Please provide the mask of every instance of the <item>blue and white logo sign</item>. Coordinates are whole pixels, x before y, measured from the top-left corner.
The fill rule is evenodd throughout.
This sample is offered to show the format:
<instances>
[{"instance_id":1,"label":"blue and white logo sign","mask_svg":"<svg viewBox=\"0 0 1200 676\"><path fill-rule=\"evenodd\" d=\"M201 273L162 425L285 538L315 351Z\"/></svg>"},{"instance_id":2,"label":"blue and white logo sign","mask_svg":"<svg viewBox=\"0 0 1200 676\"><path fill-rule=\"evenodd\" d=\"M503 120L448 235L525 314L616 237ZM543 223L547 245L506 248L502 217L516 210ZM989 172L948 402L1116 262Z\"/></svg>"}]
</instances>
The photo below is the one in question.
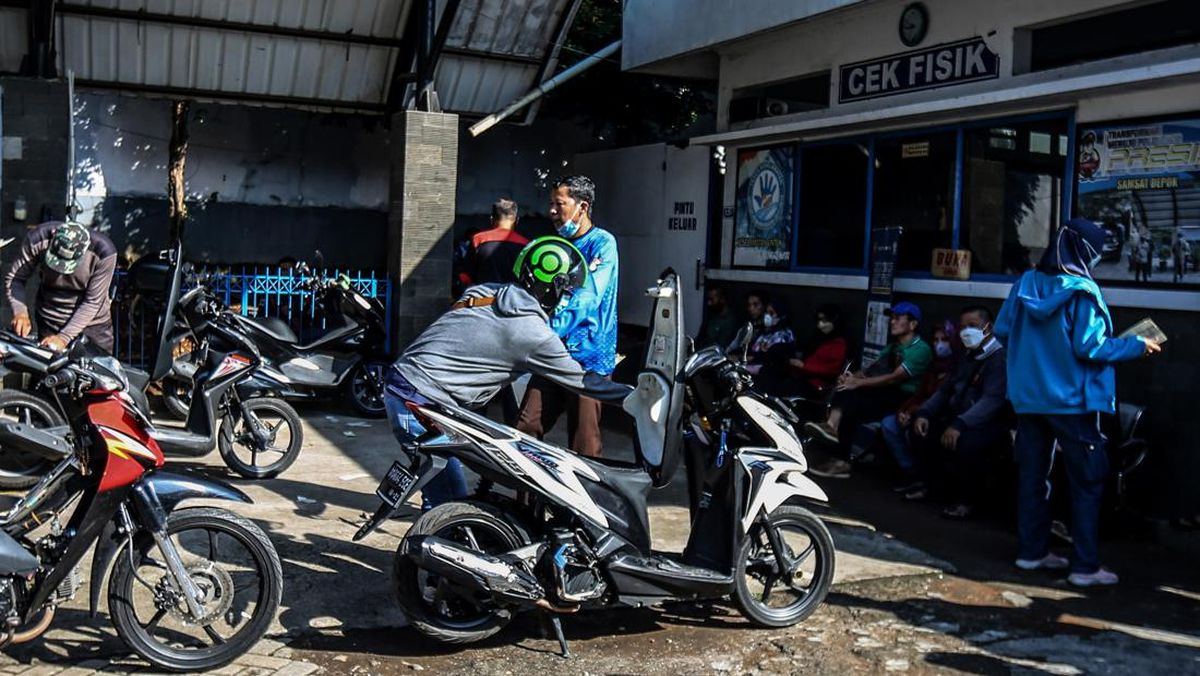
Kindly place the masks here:
<instances>
[{"instance_id":1,"label":"blue and white logo sign","mask_svg":"<svg viewBox=\"0 0 1200 676\"><path fill-rule=\"evenodd\" d=\"M751 196L750 211L756 228L763 230L769 230L775 226L783 206L783 189L785 181L776 163L768 161L763 163L754 174L751 183Z\"/></svg>"}]
</instances>

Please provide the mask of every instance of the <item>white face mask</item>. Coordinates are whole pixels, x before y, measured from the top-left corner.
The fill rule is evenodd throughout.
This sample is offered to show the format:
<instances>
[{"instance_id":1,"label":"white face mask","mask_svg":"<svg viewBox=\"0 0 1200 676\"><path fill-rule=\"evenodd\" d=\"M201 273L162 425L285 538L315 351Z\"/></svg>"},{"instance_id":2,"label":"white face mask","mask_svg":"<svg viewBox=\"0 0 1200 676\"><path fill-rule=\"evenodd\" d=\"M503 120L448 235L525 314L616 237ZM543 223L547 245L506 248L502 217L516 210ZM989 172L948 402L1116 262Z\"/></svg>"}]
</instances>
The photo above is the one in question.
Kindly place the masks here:
<instances>
[{"instance_id":1,"label":"white face mask","mask_svg":"<svg viewBox=\"0 0 1200 676\"><path fill-rule=\"evenodd\" d=\"M938 357L947 357L951 355L952 351L951 345L947 342L943 341L935 342L935 352Z\"/></svg>"},{"instance_id":2,"label":"white face mask","mask_svg":"<svg viewBox=\"0 0 1200 676\"><path fill-rule=\"evenodd\" d=\"M833 322L827 321L817 321L817 330L823 334L828 334L832 332L834 328Z\"/></svg>"},{"instance_id":3,"label":"white face mask","mask_svg":"<svg viewBox=\"0 0 1200 676\"><path fill-rule=\"evenodd\" d=\"M778 320L774 315L768 313L763 315L763 324L765 328L770 328L776 324Z\"/></svg>"},{"instance_id":4,"label":"white face mask","mask_svg":"<svg viewBox=\"0 0 1200 676\"><path fill-rule=\"evenodd\" d=\"M972 327L968 327L961 330L960 337L964 346L968 349L973 350L979 347L983 342L985 338L985 333L982 328Z\"/></svg>"}]
</instances>

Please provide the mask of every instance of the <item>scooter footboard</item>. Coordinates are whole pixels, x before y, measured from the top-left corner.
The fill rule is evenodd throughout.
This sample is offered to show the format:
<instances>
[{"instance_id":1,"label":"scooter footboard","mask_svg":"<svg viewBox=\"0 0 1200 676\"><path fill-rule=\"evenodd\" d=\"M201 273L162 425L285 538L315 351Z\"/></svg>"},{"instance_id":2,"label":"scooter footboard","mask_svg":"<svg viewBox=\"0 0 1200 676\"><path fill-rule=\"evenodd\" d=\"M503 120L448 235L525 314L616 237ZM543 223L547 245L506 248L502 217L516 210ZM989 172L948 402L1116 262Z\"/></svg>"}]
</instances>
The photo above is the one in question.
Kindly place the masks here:
<instances>
[{"instance_id":1,"label":"scooter footboard","mask_svg":"<svg viewBox=\"0 0 1200 676\"><path fill-rule=\"evenodd\" d=\"M742 448L740 459L745 471L750 478L750 493L746 510L741 516L741 525L744 532L748 532L760 512L769 513L792 498L799 498L809 501L828 503L828 496L818 485L804 474L806 467L793 461L778 459L777 454L773 457L759 456Z\"/></svg>"}]
</instances>

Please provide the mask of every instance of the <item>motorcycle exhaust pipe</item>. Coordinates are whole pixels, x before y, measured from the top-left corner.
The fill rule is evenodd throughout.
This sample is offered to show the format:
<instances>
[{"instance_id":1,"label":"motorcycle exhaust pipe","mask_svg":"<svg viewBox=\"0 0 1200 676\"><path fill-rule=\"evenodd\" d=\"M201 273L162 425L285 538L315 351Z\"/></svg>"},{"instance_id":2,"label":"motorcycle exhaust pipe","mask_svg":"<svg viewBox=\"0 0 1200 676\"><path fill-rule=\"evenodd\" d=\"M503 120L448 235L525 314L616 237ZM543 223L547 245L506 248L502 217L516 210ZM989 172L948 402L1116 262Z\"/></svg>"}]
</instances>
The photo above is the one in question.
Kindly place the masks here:
<instances>
[{"instance_id":1,"label":"motorcycle exhaust pipe","mask_svg":"<svg viewBox=\"0 0 1200 676\"><path fill-rule=\"evenodd\" d=\"M473 551L448 540L432 536L415 536L404 540L404 554L424 570L441 576L465 587L487 593L512 601L527 603L540 601L545 598L545 590L531 574L494 556Z\"/></svg>"}]
</instances>

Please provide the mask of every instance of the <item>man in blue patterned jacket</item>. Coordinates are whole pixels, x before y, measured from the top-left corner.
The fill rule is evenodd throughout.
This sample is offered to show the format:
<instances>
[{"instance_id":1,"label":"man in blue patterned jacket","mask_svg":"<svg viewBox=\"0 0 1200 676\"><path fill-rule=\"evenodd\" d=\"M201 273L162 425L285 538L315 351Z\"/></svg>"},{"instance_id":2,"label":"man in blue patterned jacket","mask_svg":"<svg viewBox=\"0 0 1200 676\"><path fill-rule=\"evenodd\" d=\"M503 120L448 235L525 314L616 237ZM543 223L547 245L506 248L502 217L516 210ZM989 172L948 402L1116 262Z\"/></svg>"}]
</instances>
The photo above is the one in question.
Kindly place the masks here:
<instances>
[{"instance_id":1,"label":"man in blue patterned jacket","mask_svg":"<svg viewBox=\"0 0 1200 676\"><path fill-rule=\"evenodd\" d=\"M590 178L578 175L558 178L553 185L548 214L558 234L576 246L588 262L589 274L586 284L574 293L553 316L550 325L563 340L568 352L587 370L610 378L616 363L618 267L617 243L612 234L594 224L591 217L595 198L595 186ZM585 456L599 457L602 452L600 429L601 402L575 393L539 378L533 378L521 406L518 429L539 438L556 423L563 413L567 414L570 449Z\"/></svg>"}]
</instances>

